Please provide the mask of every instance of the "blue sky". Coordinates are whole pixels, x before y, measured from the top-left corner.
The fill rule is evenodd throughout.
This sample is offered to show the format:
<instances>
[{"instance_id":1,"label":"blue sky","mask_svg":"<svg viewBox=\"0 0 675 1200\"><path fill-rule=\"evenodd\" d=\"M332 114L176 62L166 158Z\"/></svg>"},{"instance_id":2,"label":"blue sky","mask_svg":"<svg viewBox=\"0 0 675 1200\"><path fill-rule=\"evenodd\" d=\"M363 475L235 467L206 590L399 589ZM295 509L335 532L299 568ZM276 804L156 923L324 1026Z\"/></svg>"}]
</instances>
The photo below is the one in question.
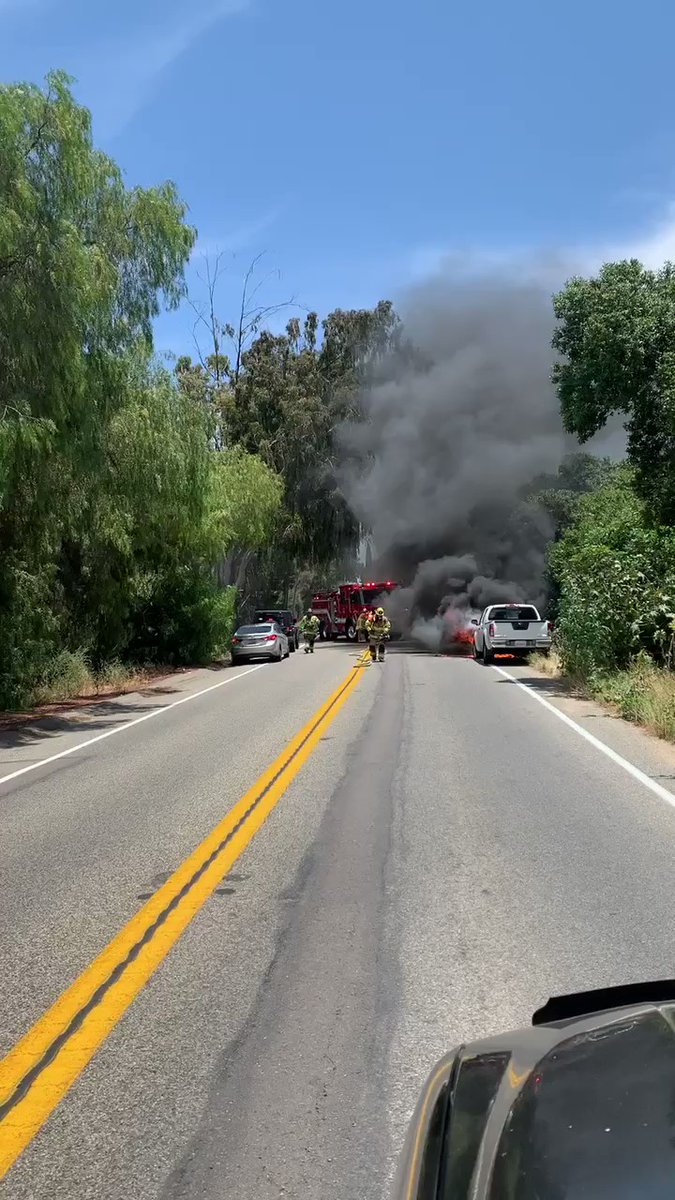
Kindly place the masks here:
<instances>
[{"instance_id":1,"label":"blue sky","mask_svg":"<svg viewBox=\"0 0 675 1200\"><path fill-rule=\"evenodd\" d=\"M219 305L224 320L233 314L240 276L253 255L264 250L269 277L263 293L270 303L288 296L317 309L374 303L457 253L479 262L531 253L574 255L591 266L605 256L635 252L651 263L675 254L675 78L672 68L675 10L671 0L568 0L564 5L538 0L485 1L425 0L125 0L105 4L82 0L0 0L0 78L40 80L50 67L63 67L77 78L76 95L92 109L96 141L120 162L130 184L174 179L200 232L200 250L224 252ZM190 351L193 318L188 308L159 321L158 347ZM197 255L189 273L197 304L202 297Z\"/></svg>"}]
</instances>

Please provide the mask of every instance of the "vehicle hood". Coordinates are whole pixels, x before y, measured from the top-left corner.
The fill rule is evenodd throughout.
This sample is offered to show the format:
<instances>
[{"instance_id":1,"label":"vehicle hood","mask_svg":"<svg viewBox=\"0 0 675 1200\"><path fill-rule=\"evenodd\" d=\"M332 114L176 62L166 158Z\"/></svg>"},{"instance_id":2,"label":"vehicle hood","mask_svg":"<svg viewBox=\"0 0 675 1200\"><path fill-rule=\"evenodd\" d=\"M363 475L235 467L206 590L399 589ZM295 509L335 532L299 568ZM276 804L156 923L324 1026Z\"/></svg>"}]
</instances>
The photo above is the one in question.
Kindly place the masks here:
<instances>
[{"instance_id":1,"label":"vehicle hood","mask_svg":"<svg viewBox=\"0 0 675 1200\"><path fill-rule=\"evenodd\" d=\"M461 1047L441 1062L429 1080L412 1123L394 1197L409 1195L413 1173L419 1183L421 1128L426 1125L427 1144L433 1144L429 1129L430 1114L446 1103L446 1158L439 1167L438 1191L418 1193L481 1200L664 1200L675 1195L675 1007L672 1001L631 1007L542 1025Z\"/></svg>"}]
</instances>

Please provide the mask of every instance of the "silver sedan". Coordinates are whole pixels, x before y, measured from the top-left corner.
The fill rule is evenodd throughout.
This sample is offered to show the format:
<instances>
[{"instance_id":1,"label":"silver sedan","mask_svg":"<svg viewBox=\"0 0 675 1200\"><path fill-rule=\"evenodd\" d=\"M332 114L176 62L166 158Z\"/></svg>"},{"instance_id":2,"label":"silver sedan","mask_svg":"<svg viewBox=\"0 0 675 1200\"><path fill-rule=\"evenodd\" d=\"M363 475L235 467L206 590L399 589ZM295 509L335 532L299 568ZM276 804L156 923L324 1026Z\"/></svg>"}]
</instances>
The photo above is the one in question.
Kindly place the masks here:
<instances>
[{"instance_id":1,"label":"silver sedan","mask_svg":"<svg viewBox=\"0 0 675 1200\"><path fill-rule=\"evenodd\" d=\"M233 664L245 662L255 658L264 658L270 661L279 662L284 658L288 658L290 651L288 638L279 625L272 622L241 626L233 636L231 644L231 655Z\"/></svg>"}]
</instances>

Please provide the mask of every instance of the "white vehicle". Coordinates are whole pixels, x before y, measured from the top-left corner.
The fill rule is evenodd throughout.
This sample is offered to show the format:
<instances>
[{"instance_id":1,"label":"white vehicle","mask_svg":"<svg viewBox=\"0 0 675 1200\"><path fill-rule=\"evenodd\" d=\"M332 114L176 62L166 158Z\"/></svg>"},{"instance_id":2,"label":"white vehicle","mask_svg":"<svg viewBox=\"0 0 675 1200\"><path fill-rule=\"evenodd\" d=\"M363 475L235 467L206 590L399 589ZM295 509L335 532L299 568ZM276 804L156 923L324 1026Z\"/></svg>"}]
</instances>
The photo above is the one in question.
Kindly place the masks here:
<instances>
[{"instance_id":1,"label":"white vehicle","mask_svg":"<svg viewBox=\"0 0 675 1200\"><path fill-rule=\"evenodd\" d=\"M552 632L551 623L542 619L538 611L533 605L520 603L510 604L488 605L477 622L474 634L474 658L479 659L486 665L491 664L496 653L506 653L524 660L530 652L536 651L547 654L551 648Z\"/></svg>"}]
</instances>

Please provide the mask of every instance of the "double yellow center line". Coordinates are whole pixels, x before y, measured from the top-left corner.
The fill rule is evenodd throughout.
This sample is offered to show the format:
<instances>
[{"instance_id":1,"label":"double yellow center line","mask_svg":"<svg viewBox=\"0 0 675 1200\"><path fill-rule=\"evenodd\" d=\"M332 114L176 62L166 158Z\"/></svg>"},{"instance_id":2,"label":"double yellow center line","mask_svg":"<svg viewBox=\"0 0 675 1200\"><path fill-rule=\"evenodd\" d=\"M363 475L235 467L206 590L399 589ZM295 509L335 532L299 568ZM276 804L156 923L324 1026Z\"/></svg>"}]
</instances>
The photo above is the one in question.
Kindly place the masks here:
<instances>
[{"instance_id":1,"label":"double yellow center line","mask_svg":"<svg viewBox=\"0 0 675 1200\"><path fill-rule=\"evenodd\" d=\"M7 1171L53 1111L171 949L269 815L358 683L362 671L353 670L248 792L72 984L0 1062L0 1179ZM365 665L365 655L360 658L356 666Z\"/></svg>"}]
</instances>

